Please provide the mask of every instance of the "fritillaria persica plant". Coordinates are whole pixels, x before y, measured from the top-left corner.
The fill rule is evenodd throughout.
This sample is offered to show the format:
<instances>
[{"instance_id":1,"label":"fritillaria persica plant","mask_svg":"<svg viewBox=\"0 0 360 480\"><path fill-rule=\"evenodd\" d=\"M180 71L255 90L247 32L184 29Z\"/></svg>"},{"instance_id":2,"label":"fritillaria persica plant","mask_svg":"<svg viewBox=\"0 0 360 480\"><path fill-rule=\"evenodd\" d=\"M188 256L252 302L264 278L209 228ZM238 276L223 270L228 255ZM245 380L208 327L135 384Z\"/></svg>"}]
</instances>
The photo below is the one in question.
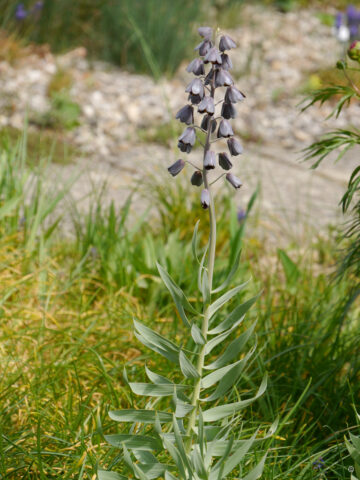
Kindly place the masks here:
<instances>
[{"instance_id":1,"label":"fritillaria persica plant","mask_svg":"<svg viewBox=\"0 0 360 480\"><path fill-rule=\"evenodd\" d=\"M198 132L205 138L201 166L181 158L168 168L170 175L177 176L188 163L194 169L190 184L202 188L200 199L202 207L209 210L210 232L208 244L200 259L197 250L198 222L195 227L192 243L194 262L198 264L198 286L202 300L200 308L191 303L163 266L158 265L159 274L171 294L185 330L181 344L177 344L136 320L134 324L136 338L147 347L173 364L177 382L145 367L145 372L149 382L128 382L126 372L124 378L132 392L144 399L144 408L110 411L110 418L122 424L122 433L105 436L110 444L122 450L121 458L134 477L141 480L154 479L212 480L233 479L255 480L261 476L266 455L256 460L249 454L258 439L258 431L246 435L242 433L241 411L263 394L266 388L266 376L254 395L241 392L241 380L256 347L254 341L250 349L243 351L253 335L255 324L251 325L236 337L236 332L243 323L245 314L256 300L256 296L225 310L225 305L236 297L246 284L228 289L239 263L239 254L221 286L213 286L216 238L216 222L212 184L223 177L236 189L241 188L241 181L231 172L232 158L242 153L242 146L235 137L229 120L236 115L235 104L245 97L235 86L230 71L232 63L227 52L237 45L228 35L220 36L218 44L210 27L201 27L198 31L203 40L196 48L200 55L187 66L187 71L195 76L186 87L189 103L179 110L176 117L187 126L178 141L178 148L185 154L189 154L197 141ZM123 475L102 470L98 473L100 480L126 479ZM216 154L212 147L215 142L227 141L227 151ZM219 168L226 171L211 181L210 175ZM273 424L262 439L271 436L277 427ZM194 123L195 116L203 116L198 126ZM216 97L220 91L222 99ZM235 386L238 394L233 395Z\"/></svg>"}]
</instances>

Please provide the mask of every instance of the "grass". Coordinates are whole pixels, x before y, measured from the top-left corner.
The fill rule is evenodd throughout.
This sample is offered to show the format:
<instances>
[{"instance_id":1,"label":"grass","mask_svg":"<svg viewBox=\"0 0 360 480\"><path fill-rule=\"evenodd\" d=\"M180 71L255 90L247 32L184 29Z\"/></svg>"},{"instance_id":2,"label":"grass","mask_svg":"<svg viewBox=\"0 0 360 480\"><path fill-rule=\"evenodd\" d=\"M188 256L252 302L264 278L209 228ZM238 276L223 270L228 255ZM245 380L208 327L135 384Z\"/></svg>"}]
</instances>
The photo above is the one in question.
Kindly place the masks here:
<instances>
[{"instance_id":1,"label":"grass","mask_svg":"<svg viewBox=\"0 0 360 480\"><path fill-rule=\"evenodd\" d=\"M169 366L150 355L133 337L131 326L133 316L179 338L183 332L155 268L155 261L160 260L195 302L195 280L190 243L194 221L203 217L196 191L185 197L185 187L151 183L152 203L159 213L157 221L150 223L146 214L136 223L130 221L130 201L121 209L103 206L101 192L93 195L89 215L81 215L73 204L74 240L59 237L58 217L52 213L65 208L66 191L56 194L46 187L40 175L32 188L28 187L29 171L26 165L26 142L15 143L9 142L1 157L0 238L0 279L2 286L0 302L0 412L2 420L0 430L0 478L49 479L95 479L98 466L117 468L118 452L103 441L103 433L114 432L117 428L108 418L106 411L142 401L129 396L122 373L125 364L130 378L137 378L144 363L166 372ZM266 396L244 414L248 431L269 423L279 414L281 427L273 440L264 479L348 479L349 460L342 437L354 423L352 404L358 403L360 393L359 320L360 306L357 302L345 316L344 304L352 286L352 278L346 277L337 282L330 281L338 241L334 233L328 239L320 238L306 251L296 246L286 251L272 249L248 236L243 246L241 269L235 281L254 278L245 295L264 289L247 322L258 317L259 352L247 374L247 388L257 383L265 369L269 372L270 384ZM229 246L233 252L241 245L245 224L238 226L235 209L226 194L217 207L220 223L218 244L219 254L216 282L220 281L226 271ZM206 222L201 220L202 242L206 235ZM324 468L313 467L320 456Z\"/></svg>"}]
</instances>

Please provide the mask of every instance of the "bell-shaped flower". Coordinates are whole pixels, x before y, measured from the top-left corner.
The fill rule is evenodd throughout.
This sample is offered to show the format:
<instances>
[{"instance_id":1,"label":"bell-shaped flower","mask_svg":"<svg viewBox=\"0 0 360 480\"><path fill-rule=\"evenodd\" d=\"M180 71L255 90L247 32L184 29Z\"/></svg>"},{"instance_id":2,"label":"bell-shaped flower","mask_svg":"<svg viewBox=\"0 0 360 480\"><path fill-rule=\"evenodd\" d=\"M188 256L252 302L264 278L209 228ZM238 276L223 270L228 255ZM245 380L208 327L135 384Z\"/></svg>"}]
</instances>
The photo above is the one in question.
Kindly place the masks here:
<instances>
[{"instance_id":1,"label":"bell-shaped flower","mask_svg":"<svg viewBox=\"0 0 360 480\"><path fill-rule=\"evenodd\" d=\"M176 119L177 119L181 120L179 121L186 124L189 125L194 123L194 119L193 108L191 105L186 105L179 110L176 115Z\"/></svg>"},{"instance_id":2,"label":"bell-shaped flower","mask_svg":"<svg viewBox=\"0 0 360 480\"><path fill-rule=\"evenodd\" d=\"M219 48L223 53L223 51L232 49L237 47L236 43L227 35L225 35L220 38L219 47Z\"/></svg>"},{"instance_id":3,"label":"bell-shaped flower","mask_svg":"<svg viewBox=\"0 0 360 480\"><path fill-rule=\"evenodd\" d=\"M198 112L201 113L206 113L210 115L213 115L215 110L214 103L214 99L210 96L204 96L204 97L198 106Z\"/></svg>"},{"instance_id":4,"label":"bell-shaped flower","mask_svg":"<svg viewBox=\"0 0 360 480\"><path fill-rule=\"evenodd\" d=\"M210 170L215 168L216 164L216 159L215 152L208 150L205 155L204 162L204 167L206 170Z\"/></svg>"},{"instance_id":5,"label":"bell-shaped flower","mask_svg":"<svg viewBox=\"0 0 360 480\"><path fill-rule=\"evenodd\" d=\"M242 183L239 178L232 174L233 173L230 173L226 174L226 180L236 189L240 188L242 185Z\"/></svg>"},{"instance_id":6,"label":"bell-shaped flower","mask_svg":"<svg viewBox=\"0 0 360 480\"><path fill-rule=\"evenodd\" d=\"M198 30L199 35L204 38L209 40L212 36L213 32L212 28L207 26L203 26L205 27L199 27Z\"/></svg>"},{"instance_id":7,"label":"bell-shaped flower","mask_svg":"<svg viewBox=\"0 0 360 480\"><path fill-rule=\"evenodd\" d=\"M217 134L217 137L220 138L222 137L227 138L233 136L234 134L233 130L230 124L227 120L223 119L220 123Z\"/></svg>"},{"instance_id":8,"label":"bell-shaped flower","mask_svg":"<svg viewBox=\"0 0 360 480\"><path fill-rule=\"evenodd\" d=\"M201 204L203 209L205 209L209 208L210 204L210 195L208 190L207 189L203 189L201 193Z\"/></svg>"},{"instance_id":9,"label":"bell-shaped flower","mask_svg":"<svg viewBox=\"0 0 360 480\"><path fill-rule=\"evenodd\" d=\"M230 86L234 83L232 78L229 72L228 71L221 68L219 68L216 73L215 81L215 85L216 87L225 86Z\"/></svg>"},{"instance_id":10,"label":"bell-shaped flower","mask_svg":"<svg viewBox=\"0 0 360 480\"><path fill-rule=\"evenodd\" d=\"M241 101L244 100L245 96L242 92L241 92L234 86L229 86L226 91L225 96L225 102L230 103L236 103Z\"/></svg>"},{"instance_id":11,"label":"bell-shaped flower","mask_svg":"<svg viewBox=\"0 0 360 480\"><path fill-rule=\"evenodd\" d=\"M236 116L236 110L233 104L231 103L229 103L223 102L221 112L221 116L226 119L235 118Z\"/></svg>"},{"instance_id":12,"label":"bell-shaped flower","mask_svg":"<svg viewBox=\"0 0 360 480\"><path fill-rule=\"evenodd\" d=\"M174 177L180 173L185 166L185 161L181 159L179 159L173 164L169 167L168 168L169 173Z\"/></svg>"},{"instance_id":13,"label":"bell-shaped flower","mask_svg":"<svg viewBox=\"0 0 360 480\"><path fill-rule=\"evenodd\" d=\"M193 174L191 178L191 184L195 186L201 186L203 183L203 176L201 171L200 170L196 170Z\"/></svg>"},{"instance_id":14,"label":"bell-shaped flower","mask_svg":"<svg viewBox=\"0 0 360 480\"><path fill-rule=\"evenodd\" d=\"M212 47L212 43L210 40L206 39L200 43L200 44L195 47L196 48L194 49L199 51L199 55L203 57L207 54Z\"/></svg>"},{"instance_id":15,"label":"bell-shaped flower","mask_svg":"<svg viewBox=\"0 0 360 480\"><path fill-rule=\"evenodd\" d=\"M222 61L221 56L219 51L216 47L212 47L207 53L204 58L204 63L210 63L220 65L222 64Z\"/></svg>"},{"instance_id":16,"label":"bell-shaped flower","mask_svg":"<svg viewBox=\"0 0 360 480\"><path fill-rule=\"evenodd\" d=\"M232 137L227 140L227 144L231 155L234 156L236 156L243 153L243 148L239 141L236 138Z\"/></svg>"},{"instance_id":17,"label":"bell-shaped flower","mask_svg":"<svg viewBox=\"0 0 360 480\"><path fill-rule=\"evenodd\" d=\"M195 58L187 67L186 70L190 73L192 73L197 76L206 74L205 73L205 70L203 61L199 58Z\"/></svg>"},{"instance_id":18,"label":"bell-shaped flower","mask_svg":"<svg viewBox=\"0 0 360 480\"><path fill-rule=\"evenodd\" d=\"M193 105L199 104L201 102L202 98L200 95L195 95L189 94L188 99Z\"/></svg>"},{"instance_id":19,"label":"bell-shaped flower","mask_svg":"<svg viewBox=\"0 0 360 480\"><path fill-rule=\"evenodd\" d=\"M182 151L188 153L190 153L192 147L195 143L196 137L196 133L194 128L192 127L187 127L179 138L178 141L178 148Z\"/></svg>"},{"instance_id":20,"label":"bell-shaped flower","mask_svg":"<svg viewBox=\"0 0 360 480\"><path fill-rule=\"evenodd\" d=\"M233 68L233 65L231 60L228 54L222 53L221 57L222 61L222 68L225 70L229 70Z\"/></svg>"},{"instance_id":21,"label":"bell-shaped flower","mask_svg":"<svg viewBox=\"0 0 360 480\"><path fill-rule=\"evenodd\" d=\"M210 123L211 125L211 133L213 133L216 129L217 124L216 120L212 119L212 117L208 115L205 115L203 118L201 125L201 128L206 131L208 131L209 125Z\"/></svg>"},{"instance_id":22,"label":"bell-shaped flower","mask_svg":"<svg viewBox=\"0 0 360 480\"><path fill-rule=\"evenodd\" d=\"M185 92L189 93L193 95L199 95L201 99L204 95L204 86L201 80L197 78L195 78L188 84L185 90Z\"/></svg>"},{"instance_id":23,"label":"bell-shaped flower","mask_svg":"<svg viewBox=\"0 0 360 480\"><path fill-rule=\"evenodd\" d=\"M224 152L220 153L219 153L218 157L219 165L225 170L229 170L231 169L233 165L230 160L228 154Z\"/></svg>"}]
</instances>

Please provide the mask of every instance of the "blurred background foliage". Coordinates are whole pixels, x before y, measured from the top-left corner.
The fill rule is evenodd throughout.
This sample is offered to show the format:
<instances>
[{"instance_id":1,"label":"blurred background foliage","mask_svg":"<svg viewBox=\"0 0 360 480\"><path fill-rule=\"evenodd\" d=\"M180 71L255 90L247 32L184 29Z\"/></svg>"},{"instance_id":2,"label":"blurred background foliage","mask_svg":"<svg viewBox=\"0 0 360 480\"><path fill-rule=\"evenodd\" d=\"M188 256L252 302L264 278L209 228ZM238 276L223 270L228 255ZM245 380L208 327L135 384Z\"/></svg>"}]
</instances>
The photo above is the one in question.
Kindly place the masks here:
<instances>
[{"instance_id":1,"label":"blurred background foliage","mask_svg":"<svg viewBox=\"0 0 360 480\"><path fill-rule=\"evenodd\" d=\"M204 2L195 2L191 0L77 0L46 0L39 2L28 0L21 2L10 0L0 0L0 10L2 14L0 22L0 29L5 30L26 43L48 44L53 52L62 52L81 45L86 47L90 57L103 59L137 72L148 73L156 77L162 74L170 76L175 72L184 58L190 57L196 36L196 26L202 22L229 28L239 25L242 21L240 10L250 0L208 0ZM264 0L260 2L285 12L302 6L312 6L320 9L332 6L343 9L347 3L343 0L324 1L296 0Z\"/></svg>"}]
</instances>

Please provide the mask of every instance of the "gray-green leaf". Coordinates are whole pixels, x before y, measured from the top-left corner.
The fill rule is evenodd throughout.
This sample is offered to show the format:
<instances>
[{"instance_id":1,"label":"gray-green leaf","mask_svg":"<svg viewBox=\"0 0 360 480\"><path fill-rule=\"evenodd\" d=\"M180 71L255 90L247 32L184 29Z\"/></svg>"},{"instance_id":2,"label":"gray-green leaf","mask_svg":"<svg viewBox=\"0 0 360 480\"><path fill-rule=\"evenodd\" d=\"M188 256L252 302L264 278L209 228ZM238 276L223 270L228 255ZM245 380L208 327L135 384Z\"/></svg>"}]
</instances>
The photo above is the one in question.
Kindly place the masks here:
<instances>
[{"instance_id":1,"label":"gray-green leaf","mask_svg":"<svg viewBox=\"0 0 360 480\"><path fill-rule=\"evenodd\" d=\"M195 378L199 378L199 374L196 369L188 359L185 354L182 350L180 350L179 357L180 367L183 374L186 378L190 378L194 379Z\"/></svg>"}]
</instances>

